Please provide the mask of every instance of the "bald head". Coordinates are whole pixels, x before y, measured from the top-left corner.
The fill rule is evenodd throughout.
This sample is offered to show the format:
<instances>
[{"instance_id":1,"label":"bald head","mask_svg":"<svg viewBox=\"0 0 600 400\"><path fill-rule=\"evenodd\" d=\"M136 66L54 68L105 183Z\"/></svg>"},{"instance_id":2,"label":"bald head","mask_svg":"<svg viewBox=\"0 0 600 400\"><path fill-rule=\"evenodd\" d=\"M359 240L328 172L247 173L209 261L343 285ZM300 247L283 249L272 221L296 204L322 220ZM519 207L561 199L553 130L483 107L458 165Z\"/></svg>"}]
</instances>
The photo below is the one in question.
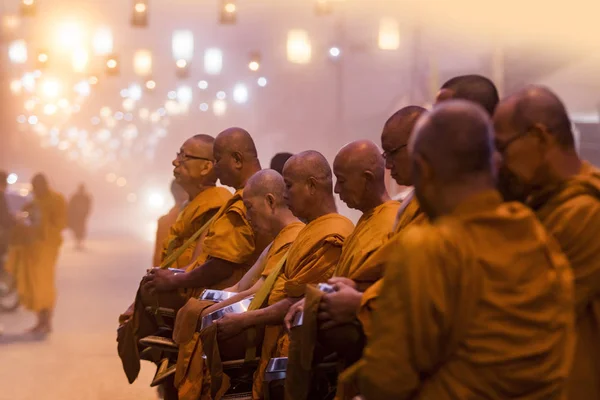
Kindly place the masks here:
<instances>
[{"instance_id":1,"label":"bald head","mask_svg":"<svg viewBox=\"0 0 600 400\"><path fill-rule=\"evenodd\" d=\"M320 190L331 193L332 189L332 171L327 160L322 154L317 151L309 150L310 151L305 151L293 156L287 161L284 167L284 177L293 176L299 179L310 180L308 179L314 180L316 187Z\"/></svg>"},{"instance_id":2,"label":"bald head","mask_svg":"<svg viewBox=\"0 0 600 400\"><path fill-rule=\"evenodd\" d=\"M284 167L283 174L286 187L286 200L291 211L299 218L305 221L309 222L323 215L336 211L335 206L335 201L333 197L332 176L332 171L325 157L320 153L316 151L305 151L291 157L286 163Z\"/></svg>"},{"instance_id":3,"label":"bald head","mask_svg":"<svg viewBox=\"0 0 600 400\"><path fill-rule=\"evenodd\" d=\"M40 197L46 195L49 191L49 184L47 179L45 175L39 173L34 175L31 181L33 191L36 197Z\"/></svg>"},{"instance_id":4,"label":"bald head","mask_svg":"<svg viewBox=\"0 0 600 400\"><path fill-rule=\"evenodd\" d=\"M490 119L484 109L474 103L462 100L450 100L435 107L433 111L423 116L417 124L410 144L411 158L419 157L425 160L431 167L437 179L451 184L462 182L470 176L482 174L492 174L492 158L494 150L493 141L493 130Z\"/></svg>"},{"instance_id":5,"label":"bald head","mask_svg":"<svg viewBox=\"0 0 600 400\"><path fill-rule=\"evenodd\" d=\"M392 178L400 185L407 186L411 185L410 172L410 162L406 148L413 129L417 121L426 110L425 108L417 106L407 106L394 113L387 121L384 126L381 137L381 144L384 151L385 163L385 167L390 170Z\"/></svg>"},{"instance_id":6,"label":"bald head","mask_svg":"<svg viewBox=\"0 0 600 400\"><path fill-rule=\"evenodd\" d=\"M470 101L479 105L485 109L489 116L492 116L499 101L499 97L497 89L492 81L485 77L478 75L463 75L451 79L444 84L441 89L437 99L437 103L451 99L460 99Z\"/></svg>"},{"instance_id":7,"label":"bald head","mask_svg":"<svg viewBox=\"0 0 600 400\"><path fill-rule=\"evenodd\" d=\"M214 145L215 170L218 177L222 184L238 189L242 189L249 178L261 169L257 156L256 148L253 140L249 133L245 130L240 128L229 128L219 134L216 139Z\"/></svg>"},{"instance_id":8,"label":"bald head","mask_svg":"<svg viewBox=\"0 0 600 400\"><path fill-rule=\"evenodd\" d=\"M545 130L552 135L560 146L567 149L575 149L575 144L571 121L570 120L566 108L560 99L548 88L541 86L531 85L519 92L514 97L514 111L512 122L516 130L520 132L525 132L533 127L537 124L543 126Z\"/></svg>"},{"instance_id":9,"label":"bald head","mask_svg":"<svg viewBox=\"0 0 600 400\"><path fill-rule=\"evenodd\" d=\"M278 153L271 159L270 168L275 170L279 173L282 174L283 170L283 168L288 159L294 155L291 153L285 152L281 152L283 153Z\"/></svg>"},{"instance_id":10,"label":"bald head","mask_svg":"<svg viewBox=\"0 0 600 400\"><path fill-rule=\"evenodd\" d=\"M215 143L219 148L231 153L238 152L246 158L257 158L257 152L254 141L251 136L245 129L234 127L222 131L217 137Z\"/></svg>"},{"instance_id":11,"label":"bald head","mask_svg":"<svg viewBox=\"0 0 600 400\"><path fill-rule=\"evenodd\" d=\"M275 205L278 207L287 207L284 200L285 190L285 184L282 176L276 171L272 169L265 169L267 170L262 170L253 175L248 181L244 190L244 198L261 197L265 197L270 194L273 196Z\"/></svg>"},{"instance_id":12,"label":"bald head","mask_svg":"<svg viewBox=\"0 0 600 400\"><path fill-rule=\"evenodd\" d=\"M334 161L333 168L337 179L334 191L339 195L341 200L345 202L350 208L358 209L364 213L390 199L385 188L385 162L378 147L373 142L366 140L359 140L344 146L338 153Z\"/></svg>"}]
</instances>

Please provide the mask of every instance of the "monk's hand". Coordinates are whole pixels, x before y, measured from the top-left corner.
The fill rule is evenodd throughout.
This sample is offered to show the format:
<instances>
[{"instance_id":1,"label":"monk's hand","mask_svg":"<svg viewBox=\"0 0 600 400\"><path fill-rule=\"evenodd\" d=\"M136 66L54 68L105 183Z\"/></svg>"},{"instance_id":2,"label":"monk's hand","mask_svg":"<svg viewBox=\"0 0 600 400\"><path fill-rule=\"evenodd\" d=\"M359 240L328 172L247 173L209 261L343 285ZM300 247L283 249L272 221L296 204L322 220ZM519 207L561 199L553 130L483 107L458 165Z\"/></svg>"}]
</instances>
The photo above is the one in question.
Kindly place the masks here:
<instances>
[{"instance_id":1,"label":"monk's hand","mask_svg":"<svg viewBox=\"0 0 600 400\"><path fill-rule=\"evenodd\" d=\"M305 299L302 299L296 303L291 306L284 319L284 325L287 331L289 332L292 328L292 324L296 315L304 310Z\"/></svg>"},{"instance_id":2,"label":"monk's hand","mask_svg":"<svg viewBox=\"0 0 600 400\"><path fill-rule=\"evenodd\" d=\"M175 275L173 272L166 269L155 268L149 271L147 275L144 279L144 284L150 292L161 292L168 291L176 289L176 287L173 279Z\"/></svg>"},{"instance_id":3,"label":"monk's hand","mask_svg":"<svg viewBox=\"0 0 600 400\"><path fill-rule=\"evenodd\" d=\"M337 283L334 285L336 292L323 295L322 299L319 305L318 320L319 320L321 329L329 329L333 327L353 322L356 318L362 299L362 293L351 287L342 283Z\"/></svg>"},{"instance_id":4,"label":"monk's hand","mask_svg":"<svg viewBox=\"0 0 600 400\"><path fill-rule=\"evenodd\" d=\"M356 283L351 279L343 277L331 277L333 278L329 279L327 283L333 286L334 286L339 283L350 287L354 289L358 288L357 287Z\"/></svg>"},{"instance_id":5,"label":"monk's hand","mask_svg":"<svg viewBox=\"0 0 600 400\"><path fill-rule=\"evenodd\" d=\"M223 317L216 321L217 327L217 334L219 340L226 340L236 336L243 332L245 328L245 324L244 323L245 319L243 314L232 314L225 314Z\"/></svg>"}]
</instances>

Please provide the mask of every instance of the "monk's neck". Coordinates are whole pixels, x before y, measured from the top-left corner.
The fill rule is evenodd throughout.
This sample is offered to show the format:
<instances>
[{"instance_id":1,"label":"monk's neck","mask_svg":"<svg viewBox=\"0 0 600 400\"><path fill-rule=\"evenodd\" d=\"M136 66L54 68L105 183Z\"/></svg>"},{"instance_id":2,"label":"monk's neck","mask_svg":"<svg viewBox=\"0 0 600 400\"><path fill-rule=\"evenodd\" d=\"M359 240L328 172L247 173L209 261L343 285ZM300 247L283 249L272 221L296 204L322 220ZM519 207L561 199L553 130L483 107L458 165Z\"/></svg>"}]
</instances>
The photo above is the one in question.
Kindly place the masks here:
<instances>
[{"instance_id":1,"label":"monk's neck","mask_svg":"<svg viewBox=\"0 0 600 400\"><path fill-rule=\"evenodd\" d=\"M276 219L273 224L272 228L273 228L272 236L274 237L278 235L284 228L293 223L300 222L300 220L296 217L293 214L287 207L278 214Z\"/></svg>"},{"instance_id":2,"label":"monk's neck","mask_svg":"<svg viewBox=\"0 0 600 400\"><path fill-rule=\"evenodd\" d=\"M306 218L306 222L310 223L311 222L325 215L333 213L337 213L337 208L334 200L332 196L331 198L321 199L315 202L307 214Z\"/></svg>"},{"instance_id":3,"label":"monk's neck","mask_svg":"<svg viewBox=\"0 0 600 400\"><path fill-rule=\"evenodd\" d=\"M547 169L548 173L548 177L547 186L553 186L571 178L580 173L583 164L581 160L574 149L573 150L559 151L549 157L550 161Z\"/></svg>"},{"instance_id":4,"label":"monk's neck","mask_svg":"<svg viewBox=\"0 0 600 400\"><path fill-rule=\"evenodd\" d=\"M387 202L391 200L390 196L388 195L387 190L379 195L365 200L361 205L359 209L363 214L367 214L376 208Z\"/></svg>"},{"instance_id":5,"label":"monk's neck","mask_svg":"<svg viewBox=\"0 0 600 400\"><path fill-rule=\"evenodd\" d=\"M257 163L248 168L242 172L239 182L234 189L237 191L243 189L246 185L247 181L256 173L260 171L261 169L260 163L257 160Z\"/></svg>"},{"instance_id":6,"label":"monk's neck","mask_svg":"<svg viewBox=\"0 0 600 400\"><path fill-rule=\"evenodd\" d=\"M495 186L492 181L483 176L481 179L474 179L468 183L457 185L449 185L443 189L444 196L438 196L438 201L430 207L426 207L426 214L433 220L443 216L452 214L458 206L468 199L479 194L492 190L496 190Z\"/></svg>"}]
</instances>

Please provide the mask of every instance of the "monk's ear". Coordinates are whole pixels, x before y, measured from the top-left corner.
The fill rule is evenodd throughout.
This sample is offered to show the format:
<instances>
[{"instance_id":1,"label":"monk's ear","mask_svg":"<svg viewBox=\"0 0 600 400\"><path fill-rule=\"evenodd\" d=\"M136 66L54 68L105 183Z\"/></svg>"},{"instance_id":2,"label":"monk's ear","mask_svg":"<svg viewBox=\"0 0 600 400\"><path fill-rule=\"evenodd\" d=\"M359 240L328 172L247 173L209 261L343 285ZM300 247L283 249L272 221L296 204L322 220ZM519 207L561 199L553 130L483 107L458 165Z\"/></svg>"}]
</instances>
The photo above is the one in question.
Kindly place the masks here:
<instances>
[{"instance_id":1,"label":"monk's ear","mask_svg":"<svg viewBox=\"0 0 600 400\"><path fill-rule=\"evenodd\" d=\"M276 208L276 202L274 197L273 194L269 193L265 196L265 200L270 209L273 210Z\"/></svg>"},{"instance_id":2,"label":"monk's ear","mask_svg":"<svg viewBox=\"0 0 600 400\"><path fill-rule=\"evenodd\" d=\"M307 185L309 189L310 194L314 194L316 192L317 186L317 182L316 178L311 176L307 180Z\"/></svg>"},{"instance_id":3,"label":"monk's ear","mask_svg":"<svg viewBox=\"0 0 600 400\"><path fill-rule=\"evenodd\" d=\"M371 183L375 181L375 176L373 172L368 170L365 170L363 174L366 180Z\"/></svg>"},{"instance_id":4,"label":"monk's ear","mask_svg":"<svg viewBox=\"0 0 600 400\"><path fill-rule=\"evenodd\" d=\"M441 89L438 93L436 97L436 104L444 101L452 99L454 97L455 93L453 90L449 89L445 88L447 89Z\"/></svg>"},{"instance_id":5,"label":"monk's ear","mask_svg":"<svg viewBox=\"0 0 600 400\"><path fill-rule=\"evenodd\" d=\"M210 174L213 172L214 164L213 162L206 162L201 172L200 172L202 176L205 176Z\"/></svg>"},{"instance_id":6,"label":"monk's ear","mask_svg":"<svg viewBox=\"0 0 600 400\"><path fill-rule=\"evenodd\" d=\"M241 168L243 164L243 157L241 153L239 152L233 152L232 154L232 158L233 158L236 164L236 167Z\"/></svg>"},{"instance_id":7,"label":"monk's ear","mask_svg":"<svg viewBox=\"0 0 600 400\"><path fill-rule=\"evenodd\" d=\"M531 126L530 130L531 134L538 139L542 147L548 146L550 143L554 141L554 137L548 129L546 125L540 123L536 123Z\"/></svg>"}]
</instances>

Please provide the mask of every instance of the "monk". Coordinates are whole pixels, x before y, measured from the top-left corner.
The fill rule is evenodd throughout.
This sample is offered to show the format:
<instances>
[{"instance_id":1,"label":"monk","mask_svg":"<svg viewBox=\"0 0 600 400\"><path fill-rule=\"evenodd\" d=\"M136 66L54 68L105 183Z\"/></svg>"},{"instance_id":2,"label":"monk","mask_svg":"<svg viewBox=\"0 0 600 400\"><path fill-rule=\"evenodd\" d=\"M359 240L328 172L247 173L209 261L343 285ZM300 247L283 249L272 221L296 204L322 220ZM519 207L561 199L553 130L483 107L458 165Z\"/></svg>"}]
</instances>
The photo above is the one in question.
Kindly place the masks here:
<instances>
[{"instance_id":1,"label":"monk","mask_svg":"<svg viewBox=\"0 0 600 400\"><path fill-rule=\"evenodd\" d=\"M577 341L575 356L569 380L568 399L600 399L600 239L600 171L587 162L580 159L576 151L574 137L567 111L559 98L546 87L530 86L500 103L494 118L497 148L503 157L503 169L518 182L516 186L501 182L502 192L509 198L527 199L527 203L534 211L549 233L555 237L569 260L574 274Z\"/></svg>"},{"instance_id":2,"label":"monk","mask_svg":"<svg viewBox=\"0 0 600 400\"><path fill-rule=\"evenodd\" d=\"M466 101L454 100L438 106L429 114L419 120L409 146L415 192L420 204L431 223L410 227L392 240L396 245L387 267L378 310L374 318L374 331L358 367L360 393L367 399L455 399L506 398L537 399L562 398L574 350L573 282L569 264L557 245L529 209L517 203L504 203L496 189L492 123L484 108Z\"/></svg>"},{"instance_id":3,"label":"monk","mask_svg":"<svg viewBox=\"0 0 600 400\"><path fill-rule=\"evenodd\" d=\"M385 162L378 147L372 141L360 140L344 146L338 153L334 161L333 168L336 178L335 191L349 208L360 210L363 214L359 220L354 230L346 239L342 248L342 252L334 273L334 278L349 278L359 289L364 290L382 277L381 264L368 262L370 258L389 238L400 203L391 199L385 187ZM294 330L290 347L286 385L286 397L292 399L307 399L311 364L301 362L302 354L314 351L316 323L308 320L315 320L318 306L326 314L327 303L321 305L319 300L323 294L313 288L308 288L306 301L310 307L304 309L303 325ZM348 363L355 362L360 355L362 330L356 318L356 308L350 308L351 316L338 316L357 323L345 325L343 330L331 330L332 320L338 317L333 315L320 328L327 331L320 342L330 353L333 349ZM285 321L288 328L294 315L305 302L304 299L287 314ZM356 300L360 306L362 292L353 290Z\"/></svg>"},{"instance_id":4,"label":"monk","mask_svg":"<svg viewBox=\"0 0 600 400\"><path fill-rule=\"evenodd\" d=\"M197 135L187 140L182 146L173 162L175 180L186 192L190 200L170 229L161 256L161 263L168 262L168 258L181 253L169 264L175 267L185 269L195 266L196 259L202 255L205 235L201 235L197 240L185 247L195 233L209 222L232 197L228 189L216 187L217 176L214 166L213 148L215 139L208 135ZM154 318L145 311L145 305L157 305L142 283L135 303L118 319L121 325L119 329L119 354L122 360L124 369L130 382L136 380L140 366L140 357L138 349L138 340L157 331L157 324ZM173 306L179 306L184 303L185 297L174 291L170 299Z\"/></svg>"},{"instance_id":5,"label":"monk","mask_svg":"<svg viewBox=\"0 0 600 400\"><path fill-rule=\"evenodd\" d=\"M436 98L436 104L451 99L460 99L469 101L477 104L484 108L487 113L492 117L499 101L499 96L498 91L493 82L482 75L472 75L463 75L452 78L443 84Z\"/></svg>"},{"instance_id":6,"label":"monk","mask_svg":"<svg viewBox=\"0 0 600 400\"><path fill-rule=\"evenodd\" d=\"M382 283L381 279L371 286L363 284L359 291L355 281L338 275L328 282L336 287L336 294L325 294L321 303L320 321L326 327L353 323L357 315L364 333L368 339L371 329L371 318L372 312L376 307L376 302ZM395 113L385 122L381 136L383 151L382 155L385 161L385 168L390 170L391 175L398 185L410 187L412 185L407 147L410 136L418 118L426 112L424 108L417 106L406 106ZM411 224L425 222L425 217L420 208L411 189L398 210L390 237L395 235ZM368 258L368 264L364 269L382 271L387 257L388 246L382 246L376 251L372 252ZM286 328L290 330L294 315L302 309L304 303L298 303L287 315L285 320Z\"/></svg>"},{"instance_id":7,"label":"monk","mask_svg":"<svg viewBox=\"0 0 600 400\"><path fill-rule=\"evenodd\" d=\"M251 328L264 326L265 330L259 366L255 374L253 393L255 399L263 398L263 382L265 370L268 362L272 357L287 356L288 338L283 329L283 320L289 308L304 295L306 285L326 282L332 275L341 255L343 242L353 229L353 224L346 218L337 213L333 192L332 171L323 155L315 151L306 151L293 156L285 165L283 172L286 188L285 198L292 212L301 220L307 223L290 248L286 261L267 299L267 307L240 314L228 314L217 322L219 340L225 340Z\"/></svg>"},{"instance_id":8,"label":"monk","mask_svg":"<svg viewBox=\"0 0 600 400\"><path fill-rule=\"evenodd\" d=\"M173 207L169 211L168 213L159 218L157 225L157 229L155 243L155 249L152 264L153 267L159 266L163 258L165 241L170 232L171 226L175 224L180 213L189 200L189 194L178 184L176 180L171 181L171 193L173 197L174 203Z\"/></svg>"},{"instance_id":9,"label":"monk","mask_svg":"<svg viewBox=\"0 0 600 400\"><path fill-rule=\"evenodd\" d=\"M92 207L92 196L87 191L84 184L80 184L77 191L70 199L68 203L68 223L69 227L73 232L76 242L76 250L83 250L85 241L87 234L87 223Z\"/></svg>"},{"instance_id":10,"label":"monk","mask_svg":"<svg viewBox=\"0 0 600 400\"><path fill-rule=\"evenodd\" d=\"M17 218L15 231L22 239L12 245L9 249L7 264L7 270L15 275L20 302L27 309L37 313L37 323L30 331L31 333L45 335L52 331L52 313L55 305L56 297L55 274L57 261L63 241L62 232L67 227L67 203L63 196L51 189L45 176L41 174L36 174L31 181L34 198L32 202L24 206L24 214Z\"/></svg>"},{"instance_id":11,"label":"monk","mask_svg":"<svg viewBox=\"0 0 600 400\"><path fill-rule=\"evenodd\" d=\"M305 225L292 214L284 199L285 185L282 176L270 169L257 172L248 181L244 190L243 201L247 211L247 218L255 233L264 237L272 238L272 242L263 252L255 264L238 283L223 290L237 293L237 295L208 307L196 299L190 299L184 308L179 312L174 333L174 337L180 345L175 383L178 388L179 400L192 400L210 398L209 392L211 385L210 377L202 356L204 352L201 336L205 332L196 332L198 318L192 318L189 324L185 319L190 317L191 312L183 313L189 309L204 309L203 316L256 294L263 286L268 276L279 267L291 245ZM246 341L242 339L243 348L235 347L240 341L225 343L226 353L220 355L225 358L229 355L243 359ZM228 387L227 381L220 385L216 382L217 390L226 391ZM222 369L220 365L210 369ZM270 292L270 288L265 288L266 293ZM215 343L208 343L214 347Z\"/></svg>"}]
</instances>

